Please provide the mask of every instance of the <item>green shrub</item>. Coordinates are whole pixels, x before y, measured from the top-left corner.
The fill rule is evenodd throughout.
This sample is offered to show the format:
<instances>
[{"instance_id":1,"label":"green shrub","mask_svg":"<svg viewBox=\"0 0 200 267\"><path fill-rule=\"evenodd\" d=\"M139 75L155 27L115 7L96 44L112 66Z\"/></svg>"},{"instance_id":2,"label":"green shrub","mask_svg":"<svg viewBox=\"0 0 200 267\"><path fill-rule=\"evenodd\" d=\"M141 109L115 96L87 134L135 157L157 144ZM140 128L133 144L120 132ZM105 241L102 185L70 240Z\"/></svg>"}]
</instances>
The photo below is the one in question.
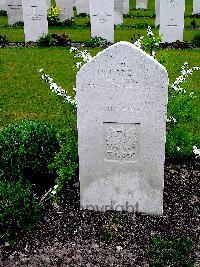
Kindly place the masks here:
<instances>
[{"instance_id":1,"label":"green shrub","mask_svg":"<svg viewBox=\"0 0 200 267\"><path fill-rule=\"evenodd\" d=\"M37 44L39 47L51 47L49 46L53 45L52 39L50 34L49 34L42 36L38 39Z\"/></svg>"},{"instance_id":2,"label":"green shrub","mask_svg":"<svg viewBox=\"0 0 200 267\"><path fill-rule=\"evenodd\" d=\"M60 149L58 153L56 155L53 163L49 165L49 169L57 173L56 183L58 186L57 192L61 191L67 182L72 181L76 181L78 178L78 138L76 126L76 111L74 111L72 107L71 111L69 106L68 109L68 115L69 123L66 128L66 130L60 131L57 136L60 145Z\"/></svg>"},{"instance_id":3,"label":"green shrub","mask_svg":"<svg viewBox=\"0 0 200 267\"><path fill-rule=\"evenodd\" d=\"M200 32L197 34L196 34L192 40L192 45L196 47L200 47Z\"/></svg>"},{"instance_id":4,"label":"green shrub","mask_svg":"<svg viewBox=\"0 0 200 267\"><path fill-rule=\"evenodd\" d=\"M191 247L190 240L185 237L184 237L173 239L157 237L152 237L151 240L151 248L150 252L151 258L150 267L164 267L168 266L179 267L190 267L194 266L193 261L191 255Z\"/></svg>"},{"instance_id":5,"label":"green shrub","mask_svg":"<svg viewBox=\"0 0 200 267\"><path fill-rule=\"evenodd\" d=\"M59 150L59 144L56 137L57 131L51 124L44 122L24 120L18 123L9 126L3 130L0 134L0 178L10 179L14 179L16 180L20 178L24 179L28 179L32 182L41 186L47 187L53 183L54 179L54 175L48 171L48 165L53 161L55 153Z\"/></svg>"},{"instance_id":6,"label":"green shrub","mask_svg":"<svg viewBox=\"0 0 200 267\"><path fill-rule=\"evenodd\" d=\"M19 235L23 234L27 231L31 230L34 226L41 218L42 206L39 202L37 198L33 194L32 187L29 182L20 181L14 182L16 181L6 181L0 180L0 224L0 235L1 240L8 241L11 243L16 240Z\"/></svg>"}]
</instances>

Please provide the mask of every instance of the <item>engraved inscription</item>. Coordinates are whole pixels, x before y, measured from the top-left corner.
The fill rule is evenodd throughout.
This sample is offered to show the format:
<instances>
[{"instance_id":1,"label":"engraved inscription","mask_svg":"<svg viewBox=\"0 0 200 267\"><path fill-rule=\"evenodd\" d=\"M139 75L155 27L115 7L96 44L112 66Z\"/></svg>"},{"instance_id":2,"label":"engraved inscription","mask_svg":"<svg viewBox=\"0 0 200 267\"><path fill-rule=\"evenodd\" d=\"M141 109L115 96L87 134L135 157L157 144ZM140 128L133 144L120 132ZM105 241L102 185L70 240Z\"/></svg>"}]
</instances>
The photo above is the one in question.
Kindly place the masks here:
<instances>
[{"instance_id":1,"label":"engraved inscription","mask_svg":"<svg viewBox=\"0 0 200 267\"><path fill-rule=\"evenodd\" d=\"M100 23L104 23L108 21L109 21L109 17L113 17L112 16L111 14L107 14L107 12L103 10L98 13L93 15L93 17L97 17Z\"/></svg>"},{"instance_id":2,"label":"engraved inscription","mask_svg":"<svg viewBox=\"0 0 200 267\"><path fill-rule=\"evenodd\" d=\"M136 123L123 123L109 122L105 122L104 125L104 148L105 158L110 160L129 161L134 161L138 159L139 155L139 128L140 124Z\"/></svg>"},{"instance_id":3,"label":"engraved inscription","mask_svg":"<svg viewBox=\"0 0 200 267\"><path fill-rule=\"evenodd\" d=\"M177 5L177 0L169 0L169 3L171 7L176 7Z\"/></svg>"}]
</instances>

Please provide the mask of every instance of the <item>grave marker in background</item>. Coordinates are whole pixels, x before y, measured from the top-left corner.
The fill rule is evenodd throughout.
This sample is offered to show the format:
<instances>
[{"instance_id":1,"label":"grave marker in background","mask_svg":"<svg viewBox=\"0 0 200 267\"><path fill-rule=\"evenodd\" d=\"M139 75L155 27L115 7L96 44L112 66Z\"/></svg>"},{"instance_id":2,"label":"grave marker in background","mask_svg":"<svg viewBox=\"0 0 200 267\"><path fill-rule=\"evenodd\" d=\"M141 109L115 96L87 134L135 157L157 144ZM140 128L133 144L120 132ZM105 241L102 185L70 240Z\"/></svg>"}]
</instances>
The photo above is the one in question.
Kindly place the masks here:
<instances>
[{"instance_id":1,"label":"grave marker in background","mask_svg":"<svg viewBox=\"0 0 200 267\"><path fill-rule=\"evenodd\" d=\"M168 43L174 42L178 40L183 41L184 21L185 1L186 0L160 0L160 35L162 35L162 41L165 42L170 42Z\"/></svg>"},{"instance_id":2,"label":"grave marker in background","mask_svg":"<svg viewBox=\"0 0 200 267\"><path fill-rule=\"evenodd\" d=\"M59 9L59 18L61 22L62 22L69 19L73 18L74 14L73 13L73 0L56 0L56 5Z\"/></svg>"},{"instance_id":3,"label":"grave marker in background","mask_svg":"<svg viewBox=\"0 0 200 267\"><path fill-rule=\"evenodd\" d=\"M149 0L136 0L136 9L147 9L148 1Z\"/></svg>"},{"instance_id":4,"label":"grave marker in background","mask_svg":"<svg viewBox=\"0 0 200 267\"><path fill-rule=\"evenodd\" d=\"M47 12L47 8L46 1L44 0L23 0L23 10L24 24L25 42L35 42L42 36L48 34L48 29Z\"/></svg>"},{"instance_id":5,"label":"grave marker in background","mask_svg":"<svg viewBox=\"0 0 200 267\"><path fill-rule=\"evenodd\" d=\"M200 14L200 0L193 0L193 14Z\"/></svg>"},{"instance_id":6,"label":"grave marker in background","mask_svg":"<svg viewBox=\"0 0 200 267\"><path fill-rule=\"evenodd\" d=\"M0 10L8 11L7 10L8 2L7 4L8 0L1 0L0 3Z\"/></svg>"},{"instance_id":7,"label":"grave marker in background","mask_svg":"<svg viewBox=\"0 0 200 267\"><path fill-rule=\"evenodd\" d=\"M129 14L129 0L123 0L123 14L125 15Z\"/></svg>"},{"instance_id":8,"label":"grave marker in background","mask_svg":"<svg viewBox=\"0 0 200 267\"><path fill-rule=\"evenodd\" d=\"M80 194L81 208L104 211L108 209L115 210L138 211L151 214L162 214L163 210L164 169L167 101L168 77L165 68L147 54L132 44L125 42L121 42L111 46L96 56L78 72L77 77L78 131Z\"/></svg>"},{"instance_id":9,"label":"grave marker in background","mask_svg":"<svg viewBox=\"0 0 200 267\"><path fill-rule=\"evenodd\" d=\"M89 15L90 13L90 5L89 0L76 0L76 3L77 15L81 14L85 14Z\"/></svg>"},{"instance_id":10,"label":"grave marker in background","mask_svg":"<svg viewBox=\"0 0 200 267\"><path fill-rule=\"evenodd\" d=\"M91 37L100 37L107 40L109 42L114 42L114 0L90 0L90 11L91 31Z\"/></svg>"},{"instance_id":11,"label":"grave marker in background","mask_svg":"<svg viewBox=\"0 0 200 267\"><path fill-rule=\"evenodd\" d=\"M14 25L16 23L23 22L23 13L22 4L22 0L12 0L8 1L7 16L8 14L8 24L10 25Z\"/></svg>"},{"instance_id":12,"label":"grave marker in background","mask_svg":"<svg viewBox=\"0 0 200 267\"><path fill-rule=\"evenodd\" d=\"M156 27L160 25L160 0L155 0L155 12L156 16L155 21L155 25Z\"/></svg>"},{"instance_id":13,"label":"grave marker in background","mask_svg":"<svg viewBox=\"0 0 200 267\"><path fill-rule=\"evenodd\" d=\"M115 25L119 25L123 23L123 0L114 0L114 23Z\"/></svg>"}]
</instances>

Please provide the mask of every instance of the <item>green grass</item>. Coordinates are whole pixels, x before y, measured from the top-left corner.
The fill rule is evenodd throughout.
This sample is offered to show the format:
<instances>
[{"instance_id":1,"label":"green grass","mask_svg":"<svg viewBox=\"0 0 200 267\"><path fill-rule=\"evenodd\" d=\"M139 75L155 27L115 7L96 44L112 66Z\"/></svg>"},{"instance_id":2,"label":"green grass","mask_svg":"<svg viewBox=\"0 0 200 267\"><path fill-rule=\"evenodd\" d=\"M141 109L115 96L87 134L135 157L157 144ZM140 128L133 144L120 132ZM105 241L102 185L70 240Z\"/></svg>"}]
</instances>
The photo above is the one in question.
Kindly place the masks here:
<instances>
[{"instance_id":1,"label":"green grass","mask_svg":"<svg viewBox=\"0 0 200 267\"><path fill-rule=\"evenodd\" d=\"M45 72L54 78L56 83L68 90L71 95L72 93L72 89L75 84L75 79L76 71L72 68L73 64L73 59L68 49L64 48L53 48L8 48L0 50L0 80L1 82L0 91L1 96L0 101L0 109L1 115L0 128L12 122L25 118L37 118L42 120L55 121L59 124L62 125L64 119L63 116L63 111L58 100L51 92L45 82L42 81L36 69L44 68ZM179 71L182 64L187 61L193 66L198 66L200 61L200 54L198 50L181 51L177 50L170 50L168 51L161 51L157 54L161 55L163 52L167 54L166 66L169 73L170 81L172 81L179 75ZM199 83L199 72L195 73L187 86L197 93L198 97L200 96ZM94 56L100 49L90 49L90 50ZM198 128L197 120L192 122L194 128ZM197 113L199 117L198 108Z\"/></svg>"}]
</instances>

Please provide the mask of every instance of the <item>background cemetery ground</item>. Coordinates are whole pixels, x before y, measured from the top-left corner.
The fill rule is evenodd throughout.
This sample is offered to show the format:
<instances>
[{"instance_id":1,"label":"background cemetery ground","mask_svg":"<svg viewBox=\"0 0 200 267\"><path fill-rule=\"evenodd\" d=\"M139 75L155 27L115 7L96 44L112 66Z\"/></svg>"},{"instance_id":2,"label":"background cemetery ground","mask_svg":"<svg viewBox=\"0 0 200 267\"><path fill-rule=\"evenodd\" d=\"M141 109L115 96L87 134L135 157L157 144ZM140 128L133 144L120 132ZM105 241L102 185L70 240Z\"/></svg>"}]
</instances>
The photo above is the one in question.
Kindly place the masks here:
<instances>
[{"instance_id":1,"label":"background cemetery ground","mask_svg":"<svg viewBox=\"0 0 200 267\"><path fill-rule=\"evenodd\" d=\"M197 233L196 206L196 200L198 185L198 163L193 156L192 160L183 159L175 161L167 161L165 169L164 216L160 219L154 216L138 215L136 217L113 213L103 215L81 212L79 210L79 194L77 188L71 185L65 189L60 207L53 206L51 202L47 202L45 214L42 221L33 232L22 238L21 242L17 243L13 250L5 247L3 253L9 256L14 250L19 251L18 264L22 266L30 262L50 266L52 262L59 264L71 264L77 266L85 266L89 262L98 266L116 265L121 263L125 266L144 266L149 260L149 253L152 236L157 238L161 237L167 252L172 249L165 239L183 237L181 245L177 245L177 251L173 248L175 253L182 247L187 246L187 238L193 247L186 252L186 258L181 259L183 267L194 265L186 265L186 261L197 253L196 240ZM53 94L46 83L42 81L38 69L42 69L51 76L58 85L67 90L70 95L74 96L73 87L75 83L77 69L74 66L73 56L70 52L68 47L8 47L0 50L0 79L1 83L0 112L0 130L12 123L25 119L45 121L52 123L59 129L66 129L68 122L68 107ZM124 25L115 29L115 41L125 40L130 41L136 40L140 36L146 34L145 24L154 26L154 0L149 0L149 7L147 11L137 11L132 9L129 13L135 17L124 18ZM200 58L199 48L191 48L186 50L172 49L162 49L157 52L158 58L164 57L164 64L169 74L171 84L180 74L180 68L186 60L191 67L199 66ZM195 92L196 98L192 100L193 107L190 121L181 122L180 128L186 136L195 137L192 144L200 147L199 132L199 100L200 96L199 85L199 72L195 72L184 86L187 90ZM49 33L66 33L73 42L83 42L90 37L89 17L76 17L74 21L78 28L63 26L49 26ZM200 31L200 18L191 18L192 10L192 0L186 0L186 10L184 40L190 42L195 34ZM24 42L23 26L11 27L7 26L7 17L0 16L0 34L6 34L10 42ZM120 221L118 229L119 235L115 235L110 221L112 217ZM4 262L2 266L11 266L16 264L16 260L12 254L8 262ZM185 156L193 154L191 143L182 149L186 152ZM105 240L112 234L114 234L112 243L108 250ZM102 48L88 48L92 56L96 55ZM191 30L191 22L195 19L198 28ZM162 251L156 257L162 262ZM135 7L135 1L131 1L131 7ZM140 25L141 29L133 29L136 25ZM104 224L109 225L104 232ZM176 149L176 155L181 155L182 148L179 154ZM119 253L120 245L124 249ZM100 239L100 248L97 244ZM152 30L158 34L157 29ZM104 240L102 243L102 231ZM95 254L100 256L96 259Z\"/></svg>"}]
</instances>

